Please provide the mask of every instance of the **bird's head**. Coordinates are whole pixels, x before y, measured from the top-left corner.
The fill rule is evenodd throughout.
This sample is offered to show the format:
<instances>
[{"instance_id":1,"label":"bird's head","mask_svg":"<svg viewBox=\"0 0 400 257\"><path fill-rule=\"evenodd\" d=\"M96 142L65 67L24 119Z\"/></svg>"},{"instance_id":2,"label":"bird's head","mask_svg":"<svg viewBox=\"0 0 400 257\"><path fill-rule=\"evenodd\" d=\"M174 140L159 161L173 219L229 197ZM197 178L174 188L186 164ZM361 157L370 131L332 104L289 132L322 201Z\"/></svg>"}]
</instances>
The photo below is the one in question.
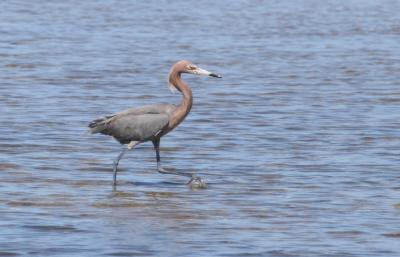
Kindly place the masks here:
<instances>
[{"instance_id":1,"label":"bird's head","mask_svg":"<svg viewBox=\"0 0 400 257\"><path fill-rule=\"evenodd\" d=\"M197 75L212 76L210 77L222 78L222 76L208 71L200 68L189 61L185 60L181 60L173 65L170 71L169 76L169 85L172 92L174 92L177 90L181 91L180 90L180 89L176 87L175 83L177 78L179 78L181 73L185 73Z\"/></svg>"},{"instance_id":2,"label":"bird's head","mask_svg":"<svg viewBox=\"0 0 400 257\"><path fill-rule=\"evenodd\" d=\"M197 75L212 76L210 77L222 78L222 76L218 74L213 73L203 69L194 64L189 61L185 60L182 60L178 62L173 66L177 66L180 73L187 73Z\"/></svg>"}]
</instances>

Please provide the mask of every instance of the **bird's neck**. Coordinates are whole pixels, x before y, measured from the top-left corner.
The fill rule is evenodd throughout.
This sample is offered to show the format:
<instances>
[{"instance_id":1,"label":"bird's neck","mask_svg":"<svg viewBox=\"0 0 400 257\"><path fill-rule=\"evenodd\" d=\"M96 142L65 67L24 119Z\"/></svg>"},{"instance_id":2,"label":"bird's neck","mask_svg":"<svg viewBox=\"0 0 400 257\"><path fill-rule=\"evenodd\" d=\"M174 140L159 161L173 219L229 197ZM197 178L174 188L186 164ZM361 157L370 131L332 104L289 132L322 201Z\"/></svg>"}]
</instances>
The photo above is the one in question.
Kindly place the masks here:
<instances>
[{"instance_id":1,"label":"bird's neck","mask_svg":"<svg viewBox=\"0 0 400 257\"><path fill-rule=\"evenodd\" d=\"M181 102L176 110L172 113L169 124L170 128L172 128L176 127L179 123L183 121L190 111L192 107L193 101L192 92L188 85L181 79L181 74L177 72L173 72L170 76L170 83L174 85L182 94L182 98Z\"/></svg>"}]
</instances>

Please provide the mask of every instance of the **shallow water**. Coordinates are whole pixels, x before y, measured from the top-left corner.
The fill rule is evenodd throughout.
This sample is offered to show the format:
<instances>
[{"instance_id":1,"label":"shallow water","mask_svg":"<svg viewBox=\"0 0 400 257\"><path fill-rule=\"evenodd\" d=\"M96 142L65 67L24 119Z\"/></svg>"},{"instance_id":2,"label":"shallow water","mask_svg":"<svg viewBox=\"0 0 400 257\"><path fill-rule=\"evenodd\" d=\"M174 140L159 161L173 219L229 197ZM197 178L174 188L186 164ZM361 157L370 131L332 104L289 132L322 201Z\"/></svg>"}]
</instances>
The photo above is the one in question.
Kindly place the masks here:
<instances>
[{"instance_id":1,"label":"shallow water","mask_svg":"<svg viewBox=\"0 0 400 257\"><path fill-rule=\"evenodd\" d=\"M197 1L70 1L0 1L0 256L338 256L400 256L400 188L399 183L400 145L400 94L399 1ZM210 186L204 190L192 190L185 185L186 179L159 174L155 171L155 157L150 143L141 144L121 161L117 192L113 192L111 166L121 146L107 136L85 134L87 123L93 119L128 107L161 102L179 103L180 97L167 91L166 78L170 66L179 59L188 59L206 69L223 74L223 80L185 76L194 93L194 107L185 121L161 141L163 166L198 173Z\"/></svg>"}]
</instances>

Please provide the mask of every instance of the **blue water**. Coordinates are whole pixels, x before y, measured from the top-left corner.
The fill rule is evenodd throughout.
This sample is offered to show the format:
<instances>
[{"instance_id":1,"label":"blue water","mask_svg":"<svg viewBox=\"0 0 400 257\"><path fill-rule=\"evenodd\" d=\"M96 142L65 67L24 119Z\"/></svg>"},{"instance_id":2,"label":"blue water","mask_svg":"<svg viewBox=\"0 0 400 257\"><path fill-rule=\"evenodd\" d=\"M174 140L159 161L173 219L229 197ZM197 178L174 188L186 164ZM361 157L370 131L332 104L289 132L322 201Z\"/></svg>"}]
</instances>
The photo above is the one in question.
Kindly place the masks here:
<instances>
[{"instance_id":1,"label":"blue water","mask_svg":"<svg viewBox=\"0 0 400 257\"><path fill-rule=\"evenodd\" d=\"M330 256L400 256L400 188L399 183L400 145L400 44L400 1L311 1L80 1L65 1L0 1L0 256ZM87 123L98 117L135 106L162 102L179 103L181 97L169 93L166 76L172 64L181 59L188 59L200 67L223 75L224 79L184 76L194 93L194 107L185 121L161 141L161 155L164 166L199 174L208 184L208 189L194 190L185 185L186 179L157 173L152 143L141 144L121 160L117 191L112 190L112 161L120 150L120 145L110 137L86 134Z\"/></svg>"}]
</instances>

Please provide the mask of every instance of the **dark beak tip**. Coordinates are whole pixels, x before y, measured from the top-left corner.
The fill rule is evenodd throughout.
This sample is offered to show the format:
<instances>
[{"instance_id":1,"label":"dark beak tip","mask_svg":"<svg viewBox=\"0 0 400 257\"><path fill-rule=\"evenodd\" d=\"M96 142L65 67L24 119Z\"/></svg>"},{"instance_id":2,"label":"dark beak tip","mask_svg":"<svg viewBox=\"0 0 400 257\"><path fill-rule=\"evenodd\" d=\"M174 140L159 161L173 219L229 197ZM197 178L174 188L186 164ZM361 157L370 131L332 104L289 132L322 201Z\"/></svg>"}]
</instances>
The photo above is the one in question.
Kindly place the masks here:
<instances>
[{"instance_id":1,"label":"dark beak tip","mask_svg":"<svg viewBox=\"0 0 400 257\"><path fill-rule=\"evenodd\" d=\"M209 76L215 77L218 78L222 78L222 76L218 74L211 73Z\"/></svg>"}]
</instances>

